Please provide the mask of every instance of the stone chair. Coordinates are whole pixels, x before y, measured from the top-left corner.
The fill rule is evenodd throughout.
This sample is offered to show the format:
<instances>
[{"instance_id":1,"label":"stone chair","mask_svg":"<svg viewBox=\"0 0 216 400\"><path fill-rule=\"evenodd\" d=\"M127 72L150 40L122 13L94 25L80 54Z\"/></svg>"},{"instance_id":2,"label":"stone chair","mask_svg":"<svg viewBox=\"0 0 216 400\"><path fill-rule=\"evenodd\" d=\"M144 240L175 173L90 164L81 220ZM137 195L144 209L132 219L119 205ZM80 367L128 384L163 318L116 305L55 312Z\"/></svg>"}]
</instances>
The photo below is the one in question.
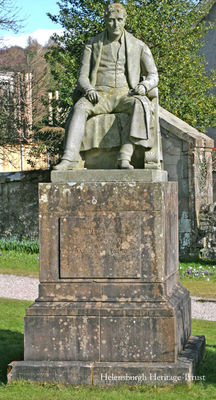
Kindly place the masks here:
<instances>
[{"instance_id":1,"label":"stone chair","mask_svg":"<svg viewBox=\"0 0 216 400\"><path fill-rule=\"evenodd\" d=\"M86 125L86 131L82 142L80 154L81 155L80 166L90 169L117 169L117 159L120 146L127 141L129 130L129 115L122 113L112 113L99 115L89 118ZM161 169L163 161L162 153L161 136L159 122L159 112L158 89L155 88L148 92L148 96L154 105L154 131L151 137L148 141L149 147L145 149L137 145L130 163L136 168L144 169Z\"/></svg>"}]
</instances>

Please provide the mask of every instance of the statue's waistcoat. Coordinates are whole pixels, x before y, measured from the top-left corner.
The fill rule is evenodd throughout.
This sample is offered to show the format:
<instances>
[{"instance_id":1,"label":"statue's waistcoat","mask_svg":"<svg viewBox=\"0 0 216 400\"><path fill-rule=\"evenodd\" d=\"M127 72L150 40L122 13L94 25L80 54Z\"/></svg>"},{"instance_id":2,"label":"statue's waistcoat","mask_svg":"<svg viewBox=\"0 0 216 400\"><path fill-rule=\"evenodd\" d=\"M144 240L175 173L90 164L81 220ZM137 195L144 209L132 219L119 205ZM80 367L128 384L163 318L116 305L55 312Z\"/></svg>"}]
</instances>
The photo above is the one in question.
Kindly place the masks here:
<instances>
[{"instance_id":1,"label":"statue's waistcoat","mask_svg":"<svg viewBox=\"0 0 216 400\"><path fill-rule=\"evenodd\" d=\"M126 56L124 35L120 43L120 41L109 42L105 40L102 49L100 61L97 73L97 77L96 86L107 86L115 88L118 87L128 87L128 84L126 76Z\"/></svg>"}]
</instances>

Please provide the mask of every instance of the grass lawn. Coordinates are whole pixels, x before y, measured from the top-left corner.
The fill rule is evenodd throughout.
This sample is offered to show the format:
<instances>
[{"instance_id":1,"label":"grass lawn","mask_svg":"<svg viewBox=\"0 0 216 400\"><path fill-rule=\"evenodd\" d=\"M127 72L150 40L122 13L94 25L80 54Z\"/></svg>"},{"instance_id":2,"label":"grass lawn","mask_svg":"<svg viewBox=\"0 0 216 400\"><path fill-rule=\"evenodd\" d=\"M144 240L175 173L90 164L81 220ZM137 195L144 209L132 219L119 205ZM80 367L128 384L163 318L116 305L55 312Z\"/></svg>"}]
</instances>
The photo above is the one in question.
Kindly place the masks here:
<instances>
[{"instance_id":1,"label":"grass lawn","mask_svg":"<svg viewBox=\"0 0 216 400\"><path fill-rule=\"evenodd\" d=\"M190 295L193 296L201 297L206 298L212 298L216 299L216 280L207 281L201 280L200 281L194 280L194 281L187 279L181 279L181 284L190 291Z\"/></svg>"},{"instance_id":2,"label":"grass lawn","mask_svg":"<svg viewBox=\"0 0 216 400\"><path fill-rule=\"evenodd\" d=\"M28 276L37 278L39 275L39 256L37 253L31 254L23 251L11 250L0 250L0 274L11 274L24 276Z\"/></svg>"},{"instance_id":3,"label":"grass lawn","mask_svg":"<svg viewBox=\"0 0 216 400\"><path fill-rule=\"evenodd\" d=\"M216 322L193 320L192 328L194 334L205 335L207 340L206 353L204 359L199 368L197 374L206 376L206 382L193 383L191 386L180 385L175 387L171 386L158 388L141 386L132 387L128 386L104 388L78 386L55 384L39 384L20 381L5 385L7 364L14 360L21 360L23 357L23 320L26 307L32 303L29 302L16 300L0 299L0 312L1 316L0 329L0 399L5 400L138 400L159 399L170 400L212 400L216 399Z\"/></svg>"}]
</instances>

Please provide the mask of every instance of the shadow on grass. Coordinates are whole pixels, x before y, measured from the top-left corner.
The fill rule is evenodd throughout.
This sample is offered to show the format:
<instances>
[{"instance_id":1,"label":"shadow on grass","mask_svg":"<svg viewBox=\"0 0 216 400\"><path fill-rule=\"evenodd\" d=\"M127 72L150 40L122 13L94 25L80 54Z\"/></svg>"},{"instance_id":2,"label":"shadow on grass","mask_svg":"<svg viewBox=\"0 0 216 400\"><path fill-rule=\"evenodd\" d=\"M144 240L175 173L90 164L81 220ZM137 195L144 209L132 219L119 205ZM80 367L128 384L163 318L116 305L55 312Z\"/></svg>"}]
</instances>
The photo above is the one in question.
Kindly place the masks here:
<instances>
[{"instance_id":1,"label":"shadow on grass","mask_svg":"<svg viewBox=\"0 0 216 400\"><path fill-rule=\"evenodd\" d=\"M215 376L216 378L216 346L214 345L206 345L206 349L203 360L200 363L197 370L196 375L199 376L205 376L205 383L207 384L216 385Z\"/></svg>"},{"instance_id":2,"label":"shadow on grass","mask_svg":"<svg viewBox=\"0 0 216 400\"><path fill-rule=\"evenodd\" d=\"M6 383L7 381L7 370L8 364L12 361L14 361L23 360L24 352L24 336L22 333L14 331L6 330L0 330L0 383Z\"/></svg>"},{"instance_id":3,"label":"shadow on grass","mask_svg":"<svg viewBox=\"0 0 216 400\"><path fill-rule=\"evenodd\" d=\"M199 255L197 256L188 256L180 257L179 261L182 263L198 263L201 265L199 266L213 265L211 266L216 265L216 260L204 259L199 257Z\"/></svg>"}]
</instances>

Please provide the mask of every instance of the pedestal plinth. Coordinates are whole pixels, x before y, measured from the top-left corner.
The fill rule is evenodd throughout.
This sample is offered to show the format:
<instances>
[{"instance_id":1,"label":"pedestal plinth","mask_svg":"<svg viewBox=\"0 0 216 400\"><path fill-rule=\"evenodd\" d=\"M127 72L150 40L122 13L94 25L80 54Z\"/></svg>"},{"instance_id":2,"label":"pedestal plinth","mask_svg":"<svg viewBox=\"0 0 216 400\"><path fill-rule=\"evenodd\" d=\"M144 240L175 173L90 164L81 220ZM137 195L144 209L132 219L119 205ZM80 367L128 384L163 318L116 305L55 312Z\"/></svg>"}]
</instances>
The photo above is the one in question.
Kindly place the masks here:
<instances>
[{"instance_id":1,"label":"pedestal plinth","mask_svg":"<svg viewBox=\"0 0 216 400\"><path fill-rule=\"evenodd\" d=\"M40 278L39 297L32 306L27 309L25 320L24 362L12 363L9 380L20 378L35 380L90 384L107 383L103 376L138 375L143 374L149 378L143 382L155 384L150 378L154 373L176 375L177 371L183 382L185 374L191 374L193 361L184 363L179 357L190 336L191 328L191 314L189 293L179 284L178 269L178 212L177 183L167 181L165 171L87 171L67 171L67 183L62 173L52 173L52 183L40 184L39 202L40 240Z\"/></svg>"}]
</instances>

